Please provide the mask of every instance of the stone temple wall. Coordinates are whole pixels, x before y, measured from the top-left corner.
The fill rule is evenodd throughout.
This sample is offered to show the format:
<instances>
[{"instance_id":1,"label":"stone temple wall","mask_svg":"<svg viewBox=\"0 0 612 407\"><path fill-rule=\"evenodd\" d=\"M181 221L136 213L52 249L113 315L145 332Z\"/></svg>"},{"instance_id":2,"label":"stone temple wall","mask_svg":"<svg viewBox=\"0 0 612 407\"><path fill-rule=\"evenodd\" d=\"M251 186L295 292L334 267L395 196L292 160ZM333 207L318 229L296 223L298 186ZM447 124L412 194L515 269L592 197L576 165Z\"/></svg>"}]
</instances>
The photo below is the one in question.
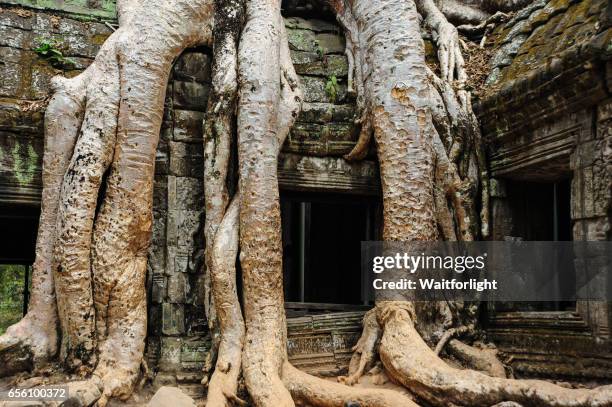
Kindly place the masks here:
<instances>
[{"instance_id":1,"label":"stone temple wall","mask_svg":"<svg viewBox=\"0 0 612 407\"><path fill-rule=\"evenodd\" d=\"M86 21L58 13L36 12L36 10L9 6L0 1L0 204L38 205L41 185L41 166L43 146L43 136L42 122L44 111L44 99L48 96L50 79L57 74L72 76L76 75L92 61L101 45L111 32L111 29L100 21ZM75 62L65 69L53 66L34 51L44 41L54 41L65 57Z\"/></svg>"}]
</instances>

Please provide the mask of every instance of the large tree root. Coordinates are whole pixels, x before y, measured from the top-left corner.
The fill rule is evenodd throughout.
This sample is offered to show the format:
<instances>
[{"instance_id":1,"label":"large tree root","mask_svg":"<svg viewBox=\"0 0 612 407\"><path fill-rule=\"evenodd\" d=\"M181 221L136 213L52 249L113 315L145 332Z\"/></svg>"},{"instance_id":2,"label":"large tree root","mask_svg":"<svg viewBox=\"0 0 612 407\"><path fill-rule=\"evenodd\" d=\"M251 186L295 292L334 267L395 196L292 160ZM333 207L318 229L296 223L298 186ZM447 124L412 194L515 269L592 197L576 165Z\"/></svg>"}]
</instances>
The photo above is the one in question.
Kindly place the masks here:
<instances>
[{"instance_id":1,"label":"large tree root","mask_svg":"<svg viewBox=\"0 0 612 407\"><path fill-rule=\"evenodd\" d=\"M396 391L391 390L363 389L352 388L348 386L327 381L307 374L287 363L284 365L282 375L285 385L292 395L295 401L305 403L310 406L333 407L359 406L364 407L405 407L418 406L412 400Z\"/></svg>"},{"instance_id":2,"label":"large tree root","mask_svg":"<svg viewBox=\"0 0 612 407\"><path fill-rule=\"evenodd\" d=\"M447 348L447 352L456 358L469 368L482 372L490 376L495 377L506 378L507 376L505 367L498 358L496 349L480 348L473 347L455 339L451 339L448 343Z\"/></svg>"},{"instance_id":3,"label":"large tree root","mask_svg":"<svg viewBox=\"0 0 612 407\"><path fill-rule=\"evenodd\" d=\"M246 404L236 396L238 381L241 370L241 360L245 331L244 322L237 294L235 264L239 243L239 209L240 196L236 193L218 229L213 247L212 265L214 270L211 276L212 290L217 310L217 315L221 334L217 360L214 372L208 384L207 401L207 407L223 407L232 402L239 404Z\"/></svg>"},{"instance_id":4,"label":"large tree root","mask_svg":"<svg viewBox=\"0 0 612 407\"><path fill-rule=\"evenodd\" d=\"M493 377L471 370L461 370L449 366L438 357L423 340L415 328L413 310L411 303L389 303L377 305L378 315L383 331L380 348L380 356L386 370L394 380L398 381L430 404L443 406L452 403L457 405L474 406L490 406L505 401L513 401L526 406L532 405L543 406L612 406L612 386L607 386L591 390L583 389L567 389L547 382L534 380L516 380Z\"/></svg>"},{"instance_id":5,"label":"large tree root","mask_svg":"<svg viewBox=\"0 0 612 407\"><path fill-rule=\"evenodd\" d=\"M50 101L45 114L45 150L43 160L43 182L42 203L36 247L36 257L32 274L32 290L27 315L16 324L8 328L7 332L0 337L0 377L24 370L28 370L45 362L56 355L58 347L58 318L55 299L55 288L52 269L53 249L56 236L56 222L62 181L70 160L81 124L84 110L85 85L90 69L77 78L67 79L58 77L53 79L52 86L54 94Z\"/></svg>"},{"instance_id":6,"label":"large tree root","mask_svg":"<svg viewBox=\"0 0 612 407\"><path fill-rule=\"evenodd\" d=\"M373 367L373 363L375 362L378 342L380 338L380 327L377 320L375 308L366 313L363 320L363 329L362 334L356 345L352 349L353 353L349 365L348 376L342 376L337 379L342 383L350 386L357 383L367 370Z\"/></svg>"},{"instance_id":7,"label":"large tree root","mask_svg":"<svg viewBox=\"0 0 612 407\"><path fill-rule=\"evenodd\" d=\"M125 0L119 3L121 26L105 43L91 66L76 79L56 81L56 92L47 111L43 206L30 314L0 339L3 354L15 349L28 350L30 366L22 362L20 368L29 368L33 362L54 356L57 344L55 305L57 301L62 342L60 359L67 369L86 374L93 371L91 378L79 384L85 394L101 394L98 405L103 406L110 397L128 398L140 374L146 331L146 305L145 284L146 262L152 222L152 190L155 155L161 124L166 85L173 60L187 47L202 44L209 44L212 36L212 0L187 1L181 0L147 2L146 7L138 0ZM107 173L105 195L99 196L104 174ZM44 323L36 318L48 318Z\"/></svg>"}]
</instances>

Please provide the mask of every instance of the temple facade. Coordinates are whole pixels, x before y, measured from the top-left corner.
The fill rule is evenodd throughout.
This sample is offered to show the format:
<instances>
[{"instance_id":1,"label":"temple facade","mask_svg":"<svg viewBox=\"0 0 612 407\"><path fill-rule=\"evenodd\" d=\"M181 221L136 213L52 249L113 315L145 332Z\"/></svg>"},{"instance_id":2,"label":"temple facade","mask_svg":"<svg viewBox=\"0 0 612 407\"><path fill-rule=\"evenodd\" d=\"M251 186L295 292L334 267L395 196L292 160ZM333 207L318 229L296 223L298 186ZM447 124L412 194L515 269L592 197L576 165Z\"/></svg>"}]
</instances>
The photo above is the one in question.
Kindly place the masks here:
<instances>
[{"instance_id":1,"label":"temple facade","mask_svg":"<svg viewBox=\"0 0 612 407\"><path fill-rule=\"evenodd\" d=\"M612 209L612 50L611 9L605 0L538 0L495 28L485 44L490 53L485 87L474 101L474 109L480 120L490 173L492 240L609 240ZM361 330L361 316L371 306L373 296L360 266L360 241L381 239L381 199L378 169L374 148L362 162L347 162L342 156L352 150L360 130L354 122L354 95L347 94L346 81L348 68L342 31L329 12L304 0L282 2L292 58L304 92L304 106L282 150L278 167L283 229L285 296L287 303L290 359L297 367L320 374L335 375L345 370ZM196 394L210 341L204 309L203 174L202 126L210 87L210 49L198 48L186 50L174 65L168 86L165 112L157 154L154 196L154 227L148 267L149 332L146 357L158 383L176 383ZM32 264L40 203L44 105L49 93L49 79L56 74L75 76L91 62L102 43L114 29L116 10L112 0L0 0L0 230L7 237L0 247L0 264ZM581 301L556 303L484 303L481 315L487 336L496 344L516 377L541 377L578 382L610 382L612 378L611 303ZM61 57L53 61L41 55L40 46L47 43L61 50ZM426 49L435 56L434 45L426 40ZM324 276L326 285L317 284Z\"/></svg>"}]
</instances>

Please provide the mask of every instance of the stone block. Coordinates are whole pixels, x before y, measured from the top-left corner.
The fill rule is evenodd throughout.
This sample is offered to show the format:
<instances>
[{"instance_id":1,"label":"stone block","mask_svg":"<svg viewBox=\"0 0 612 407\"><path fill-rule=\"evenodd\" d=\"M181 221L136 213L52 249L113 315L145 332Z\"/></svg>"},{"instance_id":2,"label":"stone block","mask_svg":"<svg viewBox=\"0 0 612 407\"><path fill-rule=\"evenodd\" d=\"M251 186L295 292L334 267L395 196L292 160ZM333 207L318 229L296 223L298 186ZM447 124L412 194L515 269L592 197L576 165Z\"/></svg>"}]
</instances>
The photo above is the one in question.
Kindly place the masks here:
<instances>
[{"instance_id":1,"label":"stone block","mask_svg":"<svg viewBox=\"0 0 612 407\"><path fill-rule=\"evenodd\" d=\"M172 88L173 92L173 104L175 108L197 111L205 111L208 99L210 88L208 84L204 84L194 81L189 81L175 80Z\"/></svg>"},{"instance_id":2,"label":"stone block","mask_svg":"<svg viewBox=\"0 0 612 407\"><path fill-rule=\"evenodd\" d=\"M319 55L332 54L342 54L345 50L345 41L344 36L333 33L316 33L313 31L305 29L287 29L290 50L314 53Z\"/></svg>"},{"instance_id":3,"label":"stone block","mask_svg":"<svg viewBox=\"0 0 612 407\"><path fill-rule=\"evenodd\" d=\"M176 177L176 194L173 208L175 209L188 210L200 212L204 209L204 201L203 178L180 177Z\"/></svg>"},{"instance_id":4,"label":"stone block","mask_svg":"<svg viewBox=\"0 0 612 407\"><path fill-rule=\"evenodd\" d=\"M180 389L176 387L168 387L164 386L159 389L151 399L147 405L147 407L166 407L170 406L177 407L195 407L196 405L195 401Z\"/></svg>"},{"instance_id":5,"label":"stone block","mask_svg":"<svg viewBox=\"0 0 612 407\"><path fill-rule=\"evenodd\" d=\"M159 304L163 302L166 297L167 292L166 287L166 277L162 275L153 275L151 283L151 294L150 299L152 303Z\"/></svg>"},{"instance_id":6,"label":"stone block","mask_svg":"<svg viewBox=\"0 0 612 407\"><path fill-rule=\"evenodd\" d=\"M189 285L184 273L175 273L167 277L167 297L169 303L178 304L184 304L186 301L187 294L189 290Z\"/></svg>"},{"instance_id":7,"label":"stone block","mask_svg":"<svg viewBox=\"0 0 612 407\"><path fill-rule=\"evenodd\" d=\"M292 58L296 72L301 75L306 75L329 76L334 75L338 77L346 77L348 74L348 63L347 58L343 55L325 55L321 56L315 53L299 51L294 51L290 53Z\"/></svg>"},{"instance_id":8,"label":"stone block","mask_svg":"<svg viewBox=\"0 0 612 407\"><path fill-rule=\"evenodd\" d=\"M317 45L315 42L315 34L312 30L298 29L287 29L288 41L290 50L303 51L317 53Z\"/></svg>"},{"instance_id":9,"label":"stone block","mask_svg":"<svg viewBox=\"0 0 612 407\"><path fill-rule=\"evenodd\" d=\"M204 215L202 210L197 211L183 210L178 210L174 213L177 218L178 229L180 232L177 239L177 245L178 249L187 253L191 253L194 247L198 247L202 239L199 235L202 231ZM185 271L191 271L188 266Z\"/></svg>"},{"instance_id":10,"label":"stone block","mask_svg":"<svg viewBox=\"0 0 612 407\"><path fill-rule=\"evenodd\" d=\"M209 83L211 79L211 57L206 53L199 51L190 51L188 50L181 55L176 62L173 68L173 75L175 79L186 81L194 81L202 83Z\"/></svg>"},{"instance_id":11,"label":"stone block","mask_svg":"<svg viewBox=\"0 0 612 407\"><path fill-rule=\"evenodd\" d=\"M335 141L355 141L357 127L351 124L345 123L331 123L320 125L321 124L296 122L291 131L290 136L290 141L316 141L323 142L332 140Z\"/></svg>"},{"instance_id":12,"label":"stone block","mask_svg":"<svg viewBox=\"0 0 612 407\"><path fill-rule=\"evenodd\" d=\"M182 342L182 338L170 337L161 337L160 352L159 363L158 365L160 370L166 372L176 371L180 369L180 362Z\"/></svg>"},{"instance_id":13,"label":"stone block","mask_svg":"<svg viewBox=\"0 0 612 407\"><path fill-rule=\"evenodd\" d=\"M322 48L324 54L344 54L346 46L344 36L336 34L330 33L322 33L315 36L315 41L318 47Z\"/></svg>"},{"instance_id":14,"label":"stone block","mask_svg":"<svg viewBox=\"0 0 612 407\"><path fill-rule=\"evenodd\" d=\"M22 89L23 67L15 63L8 62L0 65L0 76L2 79L0 82L0 96L7 97L18 97L22 96Z\"/></svg>"},{"instance_id":15,"label":"stone block","mask_svg":"<svg viewBox=\"0 0 612 407\"><path fill-rule=\"evenodd\" d=\"M210 340L204 337L197 337L195 338L191 338L184 340L181 351L181 362L204 362L206 358L208 350L210 349Z\"/></svg>"},{"instance_id":16,"label":"stone block","mask_svg":"<svg viewBox=\"0 0 612 407\"><path fill-rule=\"evenodd\" d=\"M182 273L187 273L189 270L189 254L182 252L176 254L173 258L174 268L173 274Z\"/></svg>"},{"instance_id":17,"label":"stone block","mask_svg":"<svg viewBox=\"0 0 612 407\"><path fill-rule=\"evenodd\" d=\"M329 79L321 77L314 77L303 76L300 79L304 94L304 101L309 102L330 102L330 96L325 89ZM336 98L335 103L342 103L346 101L347 91L346 83L345 83L339 78L337 86Z\"/></svg>"},{"instance_id":18,"label":"stone block","mask_svg":"<svg viewBox=\"0 0 612 407\"><path fill-rule=\"evenodd\" d=\"M8 26L0 26L0 46L2 46L26 50L31 48L31 32L16 28Z\"/></svg>"},{"instance_id":19,"label":"stone block","mask_svg":"<svg viewBox=\"0 0 612 407\"><path fill-rule=\"evenodd\" d=\"M201 143L203 142L203 124L204 112L175 109L174 112L174 120L173 137L174 141Z\"/></svg>"},{"instance_id":20,"label":"stone block","mask_svg":"<svg viewBox=\"0 0 612 407\"><path fill-rule=\"evenodd\" d=\"M581 168L588 167L594 165L601 157L601 142L598 140L592 140L577 145L573 153L573 162L572 169L577 170Z\"/></svg>"},{"instance_id":21,"label":"stone block","mask_svg":"<svg viewBox=\"0 0 612 407\"><path fill-rule=\"evenodd\" d=\"M185 321L184 308L183 304L163 303L162 306L162 334L172 336L181 335L185 333Z\"/></svg>"},{"instance_id":22,"label":"stone block","mask_svg":"<svg viewBox=\"0 0 612 407\"><path fill-rule=\"evenodd\" d=\"M169 169L169 173L174 176L198 178L203 176L203 145L200 143L169 142L169 150L170 156Z\"/></svg>"},{"instance_id":23,"label":"stone block","mask_svg":"<svg viewBox=\"0 0 612 407\"><path fill-rule=\"evenodd\" d=\"M18 28L24 30L31 30L34 18L34 14L25 10L18 10L5 9L0 15L0 27L7 27Z\"/></svg>"}]
</instances>

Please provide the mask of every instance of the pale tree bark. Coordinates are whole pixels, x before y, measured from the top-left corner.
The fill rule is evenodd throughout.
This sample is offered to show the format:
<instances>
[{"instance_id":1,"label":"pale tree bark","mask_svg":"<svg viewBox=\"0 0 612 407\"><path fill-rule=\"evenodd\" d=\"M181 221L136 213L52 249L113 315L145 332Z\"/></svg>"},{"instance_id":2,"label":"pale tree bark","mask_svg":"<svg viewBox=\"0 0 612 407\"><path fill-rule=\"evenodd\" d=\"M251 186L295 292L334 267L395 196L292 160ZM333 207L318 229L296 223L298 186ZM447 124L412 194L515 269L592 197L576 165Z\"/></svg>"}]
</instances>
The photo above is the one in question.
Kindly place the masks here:
<instances>
[{"instance_id":1,"label":"pale tree bark","mask_svg":"<svg viewBox=\"0 0 612 407\"><path fill-rule=\"evenodd\" d=\"M234 119L238 87L237 74L237 48L244 17L244 0L215 0L215 19L213 49L212 88L204 124L204 171L205 219L204 233L205 243L205 262L206 266L204 295L206 314L212 339L212 348L208 355L204 370L208 375L213 369L219 344L219 329L214 301L215 297L212 289L213 279L217 272L213 256L216 235L222 221L229 202L228 178L231 150L236 141ZM203 381L209 380L207 374Z\"/></svg>"},{"instance_id":2,"label":"pale tree bark","mask_svg":"<svg viewBox=\"0 0 612 407\"><path fill-rule=\"evenodd\" d=\"M475 235L474 190L479 180L479 136L469 102L469 96L456 95L448 83L454 79L462 80L462 60L457 42L438 52L444 78L439 79L426 67L416 4L404 1L375 2L367 0L356 0L350 3L332 2L340 16L346 20L347 8L361 30L363 51L368 57L370 71L365 74L366 101L371 112L381 171L384 213L383 239L394 241L420 241L438 240L440 231L446 239L472 240ZM394 381L402 384L420 399L432 405L490 406L507 401L545 406L608 405L612 402L611 388L603 387L592 390L570 390L544 382L506 379L501 364L479 354L466 345L453 339L452 349L470 365L486 370L497 378L471 370L461 370L448 366L437 354L455 333L474 329L465 325L475 308L468 304L427 303L399 301L377 301L375 311L367 314L364 320L364 335L359 341L348 377L340 379L350 384L357 381L374 354L378 354L386 372ZM433 2L423 0L417 3L431 29L438 30L448 24ZM452 203L454 216L449 213L447 199ZM435 352L431 349L439 339L439 345ZM456 37L456 31L445 36ZM438 45L449 43L438 39Z\"/></svg>"},{"instance_id":3,"label":"pale tree bark","mask_svg":"<svg viewBox=\"0 0 612 407\"><path fill-rule=\"evenodd\" d=\"M59 359L68 371L75 371L88 378L82 382L71 383L72 393L84 405L98 399L98 405L104 406L109 397L128 398L140 374L146 331L146 307L145 282L146 260L152 221L151 209L154 160L161 123L166 86L172 62L185 47L210 43L212 36L212 0L143 2L126 0L118 3L120 28L111 35L87 70L74 79L54 79L55 93L47 110L44 165L44 198L33 278L32 300L29 315L0 338L2 355L10 360L16 355L30 364L38 364L55 356L61 339ZM99 197L100 188L106 172L106 195ZM97 213L95 207L100 197L103 203Z\"/></svg>"}]
</instances>

